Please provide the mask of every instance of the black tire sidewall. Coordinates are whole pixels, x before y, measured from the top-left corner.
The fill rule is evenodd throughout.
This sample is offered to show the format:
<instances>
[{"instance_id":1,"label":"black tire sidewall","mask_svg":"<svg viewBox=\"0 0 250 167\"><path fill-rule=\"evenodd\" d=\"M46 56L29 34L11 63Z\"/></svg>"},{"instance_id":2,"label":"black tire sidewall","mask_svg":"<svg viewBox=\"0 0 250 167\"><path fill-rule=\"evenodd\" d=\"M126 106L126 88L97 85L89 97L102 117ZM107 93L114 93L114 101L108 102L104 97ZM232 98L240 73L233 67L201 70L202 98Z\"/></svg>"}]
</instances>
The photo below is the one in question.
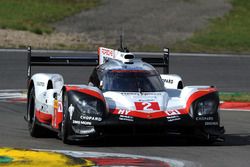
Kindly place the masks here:
<instances>
[{"instance_id":1,"label":"black tire sidewall","mask_svg":"<svg viewBox=\"0 0 250 167\"><path fill-rule=\"evenodd\" d=\"M28 126L29 131L31 136L36 137L38 136L38 127L35 114L35 90L33 87L30 92L29 97L27 112ZM31 110L33 110L33 115L31 115Z\"/></svg>"},{"instance_id":2,"label":"black tire sidewall","mask_svg":"<svg viewBox=\"0 0 250 167\"><path fill-rule=\"evenodd\" d=\"M69 117L68 106L69 106L68 104L69 100L68 102L68 97L67 92L64 92L63 95L63 117L61 129L61 133L62 141L67 144L71 144L71 140L69 140L69 135L73 134L72 133L72 129L71 126L72 124Z\"/></svg>"}]
</instances>

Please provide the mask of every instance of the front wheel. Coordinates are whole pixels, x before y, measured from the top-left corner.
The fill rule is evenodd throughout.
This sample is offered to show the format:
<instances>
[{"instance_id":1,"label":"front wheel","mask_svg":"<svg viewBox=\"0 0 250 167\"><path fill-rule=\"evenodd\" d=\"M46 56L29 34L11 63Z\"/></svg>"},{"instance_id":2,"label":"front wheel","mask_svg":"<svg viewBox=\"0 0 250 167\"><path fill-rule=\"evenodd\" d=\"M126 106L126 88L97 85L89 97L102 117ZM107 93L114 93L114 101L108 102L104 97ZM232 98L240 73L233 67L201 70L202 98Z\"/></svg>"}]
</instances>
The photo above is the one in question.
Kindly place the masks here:
<instances>
[{"instance_id":1,"label":"front wheel","mask_svg":"<svg viewBox=\"0 0 250 167\"><path fill-rule=\"evenodd\" d=\"M63 143L67 144L71 144L72 142L69 138L70 134L72 134L72 131L70 118L68 110L69 106L68 108L68 99L67 92L64 92L63 97L63 118L61 128L60 134L61 132L61 138L63 142Z\"/></svg>"}]
</instances>

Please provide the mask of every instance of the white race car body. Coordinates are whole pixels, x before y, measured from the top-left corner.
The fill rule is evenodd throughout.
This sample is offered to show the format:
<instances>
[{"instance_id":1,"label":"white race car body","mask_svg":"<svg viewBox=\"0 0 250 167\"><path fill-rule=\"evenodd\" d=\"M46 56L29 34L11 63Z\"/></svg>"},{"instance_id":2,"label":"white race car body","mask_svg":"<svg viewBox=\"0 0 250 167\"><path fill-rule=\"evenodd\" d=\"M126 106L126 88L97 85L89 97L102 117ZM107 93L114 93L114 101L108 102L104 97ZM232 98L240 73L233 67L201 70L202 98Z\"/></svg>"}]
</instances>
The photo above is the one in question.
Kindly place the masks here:
<instances>
[{"instance_id":1,"label":"white race car body","mask_svg":"<svg viewBox=\"0 0 250 167\"><path fill-rule=\"evenodd\" d=\"M94 70L90 77L88 85L69 85L65 84L62 76L58 74L51 74L39 73L32 76L29 81L27 120L29 124L29 128L31 135L37 137L40 133L38 129L43 128L47 128L51 130L57 131L65 143L74 140L95 137L105 134L114 133L145 133L149 134L157 132L163 134L173 131L177 131L196 134L198 131L209 139L217 139L220 135L224 133L224 128L220 127L220 123L218 111L219 101L217 89L210 86L187 86L183 88L182 78L177 75L160 74L149 64L134 58L133 54L105 48L99 48L98 53L98 65Z\"/></svg>"}]
</instances>

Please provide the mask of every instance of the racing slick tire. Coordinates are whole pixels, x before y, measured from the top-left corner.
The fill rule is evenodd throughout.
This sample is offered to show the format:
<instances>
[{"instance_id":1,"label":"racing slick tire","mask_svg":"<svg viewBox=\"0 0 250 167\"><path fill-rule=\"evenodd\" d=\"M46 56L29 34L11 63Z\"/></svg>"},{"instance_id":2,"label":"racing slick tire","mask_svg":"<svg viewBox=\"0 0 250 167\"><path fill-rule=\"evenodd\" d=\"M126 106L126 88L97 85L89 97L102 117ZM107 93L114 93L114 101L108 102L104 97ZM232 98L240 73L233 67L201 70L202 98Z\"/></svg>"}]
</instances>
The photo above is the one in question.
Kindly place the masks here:
<instances>
[{"instance_id":1,"label":"racing slick tire","mask_svg":"<svg viewBox=\"0 0 250 167\"><path fill-rule=\"evenodd\" d=\"M37 123L39 123L35 115L35 91L34 87L33 87L30 92L28 97L27 114L28 129L31 136L34 137L40 137L44 136L46 129L42 127Z\"/></svg>"},{"instance_id":2,"label":"racing slick tire","mask_svg":"<svg viewBox=\"0 0 250 167\"><path fill-rule=\"evenodd\" d=\"M69 135L72 134L72 130L71 125L72 125L70 120L70 116L68 110L69 106L68 108L68 97L67 92L64 92L63 95L63 119L62 121L60 135L63 142L63 143L68 144L72 144L72 142L69 138Z\"/></svg>"}]
</instances>

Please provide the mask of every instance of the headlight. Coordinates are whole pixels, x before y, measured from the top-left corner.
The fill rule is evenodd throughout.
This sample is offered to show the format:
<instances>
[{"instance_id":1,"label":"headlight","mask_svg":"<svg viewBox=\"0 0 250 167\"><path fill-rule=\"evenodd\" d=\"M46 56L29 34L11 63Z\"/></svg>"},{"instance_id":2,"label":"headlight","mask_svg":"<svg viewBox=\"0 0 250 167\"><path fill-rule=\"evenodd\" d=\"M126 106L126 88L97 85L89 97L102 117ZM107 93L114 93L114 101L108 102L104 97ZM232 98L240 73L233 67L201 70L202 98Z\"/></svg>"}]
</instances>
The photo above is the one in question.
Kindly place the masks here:
<instances>
[{"instance_id":1,"label":"headlight","mask_svg":"<svg viewBox=\"0 0 250 167\"><path fill-rule=\"evenodd\" d=\"M79 100L76 103L77 107L80 111L82 114L101 116L102 114L102 113L97 111L98 107L97 101L89 101L87 102L83 99Z\"/></svg>"},{"instance_id":2,"label":"headlight","mask_svg":"<svg viewBox=\"0 0 250 167\"><path fill-rule=\"evenodd\" d=\"M82 115L102 116L103 113L105 108L104 103L100 100L94 97L84 94L77 92L71 93L72 101L75 105Z\"/></svg>"},{"instance_id":3,"label":"headlight","mask_svg":"<svg viewBox=\"0 0 250 167\"><path fill-rule=\"evenodd\" d=\"M208 115L213 114L216 110L216 105L215 101L211 100L207 100L205 101L201 101L197 102L197 106L196 107L198 116Z\"/></svg>"}]
</instances>

